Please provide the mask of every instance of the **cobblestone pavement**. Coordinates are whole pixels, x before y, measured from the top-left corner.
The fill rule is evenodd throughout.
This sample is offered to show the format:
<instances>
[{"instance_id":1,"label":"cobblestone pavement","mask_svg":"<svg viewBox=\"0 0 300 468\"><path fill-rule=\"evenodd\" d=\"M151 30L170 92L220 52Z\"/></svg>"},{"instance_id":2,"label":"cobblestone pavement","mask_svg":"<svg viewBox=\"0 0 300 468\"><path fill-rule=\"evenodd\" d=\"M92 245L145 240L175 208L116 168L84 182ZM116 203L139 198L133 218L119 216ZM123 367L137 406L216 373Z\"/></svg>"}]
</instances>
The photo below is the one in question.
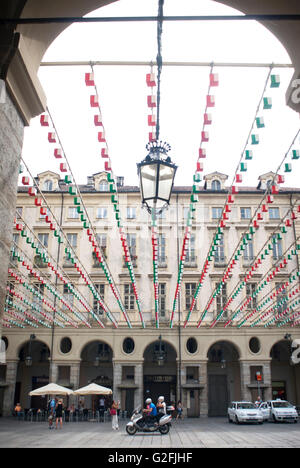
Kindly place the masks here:
<instances>
[{"instance_id":1,"label":"cobblestone pavement","mask_svg":"<svg viewBox=\"0 0 300 468\"><path fill-rule=\"evenodd\" d=\"M138 433L134 436L128 436L125 430L126 421L120 421L120 431L113 431L110 423L82 422L64 423L63 428L49 430L47 422L19 422L11 418L0 418L0 447L15 448L19 447L38 448L49 447L68 448L72 447L85 448L184 448L252 448L256 447L263 448L300 448L300 423L266 423L259 425L242 424L242 425L229 424L226 418L213 418L187 419L173 423L168 435Z\"/></svg>"}]
</instances>

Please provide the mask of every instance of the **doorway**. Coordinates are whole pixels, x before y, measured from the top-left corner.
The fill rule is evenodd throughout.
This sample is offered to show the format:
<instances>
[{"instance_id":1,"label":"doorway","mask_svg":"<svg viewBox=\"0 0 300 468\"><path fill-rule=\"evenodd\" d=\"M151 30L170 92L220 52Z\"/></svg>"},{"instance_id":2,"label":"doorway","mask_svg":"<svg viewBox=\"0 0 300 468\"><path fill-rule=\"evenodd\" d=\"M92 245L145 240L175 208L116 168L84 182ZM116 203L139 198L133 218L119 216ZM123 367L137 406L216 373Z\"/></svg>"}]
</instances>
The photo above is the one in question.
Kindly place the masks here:
<instances>
[{"instance_id":1,"label":"doorway","mask_svg":"<svg viewBox=\"0 0 300 468\"><path fill-rule=\"evenodd\" d=\"M208 415L212 417L226 416L229 402L228 399L227 375L209 375L208 382L208 389L209 399L208 403L209 403Z\"/></svg>"}]
</instances>

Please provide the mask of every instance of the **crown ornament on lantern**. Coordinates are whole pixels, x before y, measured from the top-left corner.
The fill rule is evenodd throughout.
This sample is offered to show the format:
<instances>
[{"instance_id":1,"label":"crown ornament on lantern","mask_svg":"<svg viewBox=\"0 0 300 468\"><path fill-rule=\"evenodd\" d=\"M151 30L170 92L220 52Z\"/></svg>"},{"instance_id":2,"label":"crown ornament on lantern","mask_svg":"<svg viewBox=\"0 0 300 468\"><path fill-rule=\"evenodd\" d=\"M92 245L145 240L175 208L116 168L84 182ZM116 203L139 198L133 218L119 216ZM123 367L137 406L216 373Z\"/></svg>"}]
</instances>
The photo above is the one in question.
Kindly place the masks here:
<instances>
[{"instance_id":1,"label":"crown ornament on lantern","mask_svg":"<svg viewBox=\"0 0 300 468\"><path fill-rule=\"evenodd\" d=\"M158 159L160 154L161 154L166 156L169 150L170 151L171 150L171 146L166 142L162 142L161 140L159 141L152 141L147 143L146 148L149 153L145 160L147 160L151 154L152 158L154 156Z\"/></svg>"}]
</instances>

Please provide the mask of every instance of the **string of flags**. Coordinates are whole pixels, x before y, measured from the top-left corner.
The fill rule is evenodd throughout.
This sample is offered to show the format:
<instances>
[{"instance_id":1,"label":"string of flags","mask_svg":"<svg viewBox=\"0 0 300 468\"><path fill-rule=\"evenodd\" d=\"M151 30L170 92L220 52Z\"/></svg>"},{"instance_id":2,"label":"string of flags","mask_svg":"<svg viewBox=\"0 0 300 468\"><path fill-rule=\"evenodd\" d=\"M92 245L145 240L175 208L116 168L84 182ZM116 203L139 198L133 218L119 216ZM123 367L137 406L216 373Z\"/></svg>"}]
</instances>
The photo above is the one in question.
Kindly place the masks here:
<instances>
[{"instance_id":1,"label":"string of flags","mask_svg":"<svg viewBox=\"0 0 300 468\"><path fill-rule=\"evenodd\" d=\"M145 328L145 323L142 312L141 303L138 292L130 249L128 245L127 238L122 222L120 206L119 202L118 189L115 176L112 169L112 165L108 145L106 139L99 97L94 75L93 68L91 73L85 73L85 83L87 87L92 87L95 94L90 94L90 107L97 109L98 113L94 115L94 125L102 129L97 133L98 142L101 143L101 151L100 153L101 157L104 161L104 169L107 174L107 179L109 186L109 190L111 198L111 202L114 208L114 213L125 259L125 263L129 273L131 283L133 290L138 311L142 326L142 328ZM129 326L131 326L127 313L123 306L123 313Z\"/></svg>"},{"instance_id":2,"label":"string of flags","mask_svg":"<svg viewBox=\"0 0 300 468\"><path fill-rule=\"evenodd\" d=\"M192 191L190 197L190 203L187 215L186 224L183 240L179 265L178 268L178 275L170 321L170 328L174 327L173 326L175 311L177 307L179 294L181 289L182 279L184 270L185 260L191 236L191 230L192 222L195 218L195 205L199 200L198 196L199 190L199 184L202 180L202 173L204 169L203 161L207 156L207 149L204 143L209 143L209 132L207 128L212 125L212 121L213 121L211 112L215 105L215 96L211 92L211 88L219 87L219 75L213 71L213 65L210 70L208 91L206 97L206 103L203 118L203 124L201 133L200 144L197 159L195 172L193 176L193 180ZM185 327L190 317L192 311L190 310L185 322L184 327ZM198 295L201 283L199 283L197 287L196 294ZM192 303L194 309L196 298L194 297Z\"/></svg>"}]
</instances>

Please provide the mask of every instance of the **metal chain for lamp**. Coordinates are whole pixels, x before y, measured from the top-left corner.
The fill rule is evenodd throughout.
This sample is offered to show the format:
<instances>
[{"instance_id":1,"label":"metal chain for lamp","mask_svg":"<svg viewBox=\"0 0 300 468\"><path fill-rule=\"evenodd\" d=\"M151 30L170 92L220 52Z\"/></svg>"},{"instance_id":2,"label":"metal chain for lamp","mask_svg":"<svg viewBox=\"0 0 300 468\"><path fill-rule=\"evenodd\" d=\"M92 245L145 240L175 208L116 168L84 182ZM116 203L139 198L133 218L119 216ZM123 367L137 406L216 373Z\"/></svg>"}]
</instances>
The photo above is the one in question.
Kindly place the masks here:
<instances>
[{"instance_id":1,"label":"metal chain for lamp","mask_svg":"<svg viewBox=\"0 0 300 468\"><path fill-rule=\"evenodd\" d=\"M162 29L163 17L163 10L164 0L159 0L158 10L157 33L157 46L158 48L156 62L157 60L157 110L156 133L156 140L159 141L160 125L159 117L160 111L160 85L162 65L161 44Z\"/></svg>"}]
</instances>

